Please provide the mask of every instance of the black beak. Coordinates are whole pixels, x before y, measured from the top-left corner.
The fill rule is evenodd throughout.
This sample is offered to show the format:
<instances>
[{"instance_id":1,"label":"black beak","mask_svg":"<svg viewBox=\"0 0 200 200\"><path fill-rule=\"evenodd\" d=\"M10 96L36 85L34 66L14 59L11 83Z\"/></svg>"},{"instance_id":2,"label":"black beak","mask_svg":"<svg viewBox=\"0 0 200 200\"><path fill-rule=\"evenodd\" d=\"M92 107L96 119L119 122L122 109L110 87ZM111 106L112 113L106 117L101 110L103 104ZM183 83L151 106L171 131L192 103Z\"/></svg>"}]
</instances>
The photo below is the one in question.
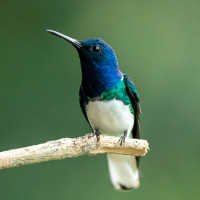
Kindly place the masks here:
<instances>
[{"instance_id":1,"label":"black beak","mask_svg":"<svg viewBox=\"0 0 200 200\"><path fill-rule=\"evenodd\" d=\"M51 30L47 30L48 32L62 38L67 41L71 43L71 44L77 48L81 48L82 46L81 42L77 40L63 34L56 31Z\"/></svg>"}]
</instances>

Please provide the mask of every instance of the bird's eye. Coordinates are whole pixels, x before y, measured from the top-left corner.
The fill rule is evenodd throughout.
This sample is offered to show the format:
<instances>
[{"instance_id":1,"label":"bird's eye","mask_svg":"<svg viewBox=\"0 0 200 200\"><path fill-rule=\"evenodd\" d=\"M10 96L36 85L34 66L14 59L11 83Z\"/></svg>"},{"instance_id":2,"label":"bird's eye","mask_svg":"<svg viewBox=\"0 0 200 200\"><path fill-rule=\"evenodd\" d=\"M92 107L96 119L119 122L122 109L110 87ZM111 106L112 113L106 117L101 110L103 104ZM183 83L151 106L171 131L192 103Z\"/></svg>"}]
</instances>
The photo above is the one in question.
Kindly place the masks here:
<instances>
[{"instance_id":1,"label":"bird's eye","mask_svg":"<svg viewBox=\"0 0 200 200\"><path fill-rule=\"evenodd\" d=\"M94 46L90 49L94 52L97 53L101 51L101 47L98 45Z\"/></svg>"}]
</instances>

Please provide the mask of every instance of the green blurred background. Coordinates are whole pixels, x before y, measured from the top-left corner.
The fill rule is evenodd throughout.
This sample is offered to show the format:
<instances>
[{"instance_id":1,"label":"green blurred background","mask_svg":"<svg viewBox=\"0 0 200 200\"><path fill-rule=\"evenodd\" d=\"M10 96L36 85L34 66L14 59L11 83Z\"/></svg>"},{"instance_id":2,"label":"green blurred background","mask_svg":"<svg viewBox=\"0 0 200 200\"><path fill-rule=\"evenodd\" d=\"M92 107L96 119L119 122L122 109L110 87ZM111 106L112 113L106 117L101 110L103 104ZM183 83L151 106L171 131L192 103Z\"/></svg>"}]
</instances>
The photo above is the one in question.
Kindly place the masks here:
<instances>
[{"instance_id":1,"label":"green blurred background","mask_svg":"<svg viewBox=\"0 0 200 200\"><path fill-rule=\"evenodd\" d=\"M151 151L141 160L140 168L141 172L141 188L124 193L117 192L112 188L109 179L106 156L102 155L57 161L10 169L0 170L0 200L36 200L95 199L99 200L106 199L117 200L126 199L145 200L149 199L160 200L176 199L184 200L189 199L196 200L200 198L199 183L200 175L199 171L200 163L199 153L200 129L199 123L200 113L199 105L200 97L199 86L200 64L200 0L147 0L113 1L109 0L99 1L69 1L65 0L57 1L50 0L36 1L17 0L19 1L1 1L0 14L0 132L0 151L36 144L65 137L76 137L89 133L90 129L80 110L78 93L81 80L81 73L78 55L75 49L68 43L47 33L45 29L53 29L78 39L86 39L94 37L99 37L105 40L114 48L118 58L121 70L132 78L140 94L142 110L141 123L142 137L150 142Z\"/></svg>"}]
</instances>

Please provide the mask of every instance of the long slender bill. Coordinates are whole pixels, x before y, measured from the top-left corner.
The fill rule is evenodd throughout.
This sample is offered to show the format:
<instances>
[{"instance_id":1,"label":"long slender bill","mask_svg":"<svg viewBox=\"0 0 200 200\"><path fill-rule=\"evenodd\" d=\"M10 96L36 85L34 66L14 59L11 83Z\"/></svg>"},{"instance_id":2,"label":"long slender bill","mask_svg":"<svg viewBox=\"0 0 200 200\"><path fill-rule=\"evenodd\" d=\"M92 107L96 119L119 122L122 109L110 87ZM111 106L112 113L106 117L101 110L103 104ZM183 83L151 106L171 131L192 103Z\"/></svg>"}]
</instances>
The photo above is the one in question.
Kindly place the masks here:
<instances>
[{"instance_id":1,"label":"long slender bill","mask_svg":"<svg viewBox=\"0 0 200 200\"><path fill-rule=\"evenodd\" d=\"M63 34L53 30L47 30L47 32L48 32L62 38L67 41L74 45L75 47L80 48L82 47L82 44L77 40Z\"/></svg>"}]
</instances>

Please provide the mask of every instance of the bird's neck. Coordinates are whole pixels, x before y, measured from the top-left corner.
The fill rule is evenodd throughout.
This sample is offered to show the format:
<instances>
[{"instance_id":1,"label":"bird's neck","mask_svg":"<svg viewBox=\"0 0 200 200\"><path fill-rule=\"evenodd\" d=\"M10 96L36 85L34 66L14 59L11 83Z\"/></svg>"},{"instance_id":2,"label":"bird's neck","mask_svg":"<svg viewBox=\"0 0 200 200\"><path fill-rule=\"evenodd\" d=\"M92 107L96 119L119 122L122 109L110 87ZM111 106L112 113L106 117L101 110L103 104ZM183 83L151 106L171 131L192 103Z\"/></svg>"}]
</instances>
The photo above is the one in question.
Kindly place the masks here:
<instances>
[{"instance_id":1,"label":"bird's neck","mask_svg":"<svg viewBox=\"0 0 200 200\"><path fill-rule=\"evenodd\" d=\"M86 66L82 64L82 85L84 89L84 91L88 97L93 98L99 96L104 92L116 87L119 82L122 78L122 75L120 71L119 70L118 65L114 66L115 65L109 66L111 65L105 66Z\"/></svg>"}]
</instances>

